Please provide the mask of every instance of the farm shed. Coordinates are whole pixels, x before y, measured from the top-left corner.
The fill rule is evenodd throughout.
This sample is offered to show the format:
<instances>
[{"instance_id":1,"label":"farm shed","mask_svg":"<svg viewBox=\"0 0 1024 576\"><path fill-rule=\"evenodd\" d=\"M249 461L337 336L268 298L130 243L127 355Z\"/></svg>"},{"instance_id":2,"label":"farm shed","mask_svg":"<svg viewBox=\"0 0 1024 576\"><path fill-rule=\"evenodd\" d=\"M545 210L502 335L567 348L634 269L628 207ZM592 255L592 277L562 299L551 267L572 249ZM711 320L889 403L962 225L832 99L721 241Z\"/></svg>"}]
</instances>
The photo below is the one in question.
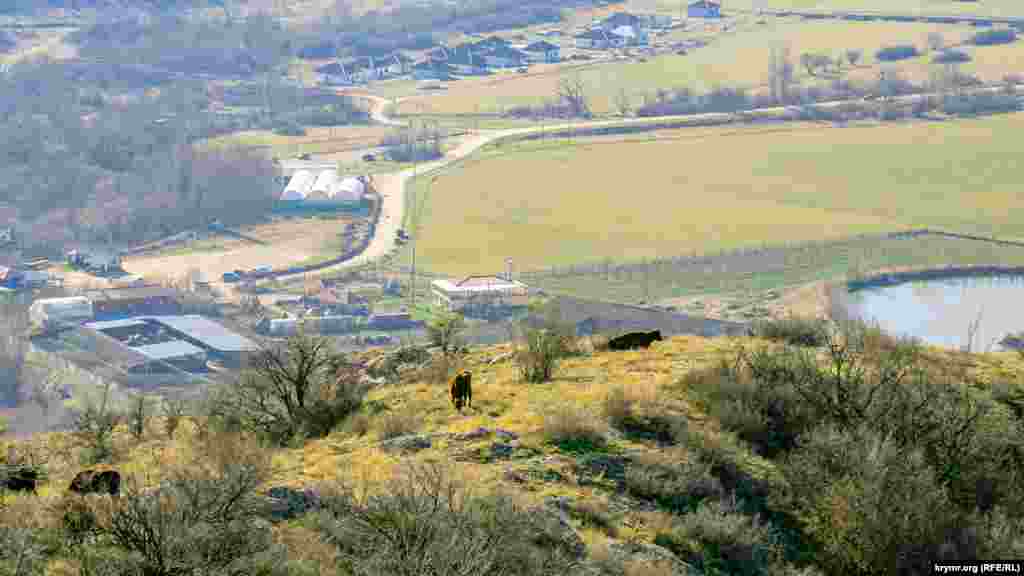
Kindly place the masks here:
<instances>
[{"instance_id":1,"label":"farm shed","mask_svg":"<svg viewBox=\"0 0 1024 576\"><path fill-rule=\"evenodd\" d=\"M196 315L186 315L182 316L155 316L152 320L168 328L182 339L200 348L228 365L241 366L249 356L259 350L259 346L248 339L227 329L221 325L206 318Z\"/></svg>"},{"instance_id":2,"label":"farm shed","mask_svg":"<svg viewBox=\"0 0 1024 576\"><path fill-rule=\"evenodd\" d=\"M93 304L89 299L81 296L74 297L41 299L34 302L29 309L30 321L37 326L48 328L64 324L78 324L92 319L94 314Z\"/></svg>"},{"instance_id":3,"label":"farm shed","mask_svg":"<svg viewBox=\"0 0 1024 576\"><path fill-rule=\"evenodd\" d=\"M420 322L414 321L408 312L399 312L395 313L379 313L371 314L368 321L369 327L372 329L382 330L411 328L420 325Z\"/></svg>"},{"instance_id":4,"label":"farm shed","mask_svg":"<svg viewBox=\"0 0 1024 576\"><path fill-rule=\"evenodd\" d=\"M708 0L699 0L688 5L687 14L689 18L721 18L721 3Z\"/></svg>"},{"instance_id":5,"label":"farm shed","mask_svg":"<svg viewBox=\"0 0 1024 576\"><path fill-rule=\"evenodd\" d=\"M309 194L316 180L316 175L308 170L297 170L291 177L286 187L280 197L281 200L304 200Z\"/></svg>"},{"instance_id":6,"label":"farm shed","mask_svg":"<svg viewBox=\"0 0 1024 576\"><path fill-rule=\"evenodd\" d=\"M451 310L459 310L471 305L486 304L496 304L514 306L522 306L528 304L528 287L523 283L513 280L491 275L492 276L471 276L457 282L449 280L434 280L431 284L435 304Z\"/></svg>"},{"instance_id":7,"label":"farm shed","mask_svg":"<svg viewBox=\"0 0 1024 576\"><path fill-rule=\"evenodd\" d=\"M121 287L88 291L84 295L92 301L96 317L101 319L160 314L174 314L180 311L180 306L178 300L178 294L175 290L155 285L133 287Z\"/></svg>"}]
</instances>

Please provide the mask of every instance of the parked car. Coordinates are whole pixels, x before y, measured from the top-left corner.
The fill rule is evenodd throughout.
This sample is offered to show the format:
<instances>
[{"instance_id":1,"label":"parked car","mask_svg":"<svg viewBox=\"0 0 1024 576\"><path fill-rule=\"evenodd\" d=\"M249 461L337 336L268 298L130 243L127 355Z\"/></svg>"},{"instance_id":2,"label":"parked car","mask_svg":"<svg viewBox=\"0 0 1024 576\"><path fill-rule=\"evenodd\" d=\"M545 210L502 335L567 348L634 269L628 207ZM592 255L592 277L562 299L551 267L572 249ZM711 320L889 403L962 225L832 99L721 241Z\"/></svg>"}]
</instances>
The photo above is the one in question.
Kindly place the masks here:
<instances>
[{"instance_id":1,"label":"parked car","mask_svg":"<svg viewBox=\"0 0 1024 576\"><path fill-rule=\"evenodd\" d=\"M225 272L222 276L222 281L229 283L238 282L242 279L240 275L235 272Z\"/></svg>"},{"instance_id":2,"label":"parked car","mask_svg":"<svg viewBox=\"0 0 1024 576\"><path fill-rule=\"evenodd\" d=\"M368 162L372 162L376 160L376 156L373 154L371 154L367 153L369 154L365 154L362 156L362 160Z\"/></svg>"},{"instance_id":3,"label":"parked car","mask_svg":"<svg viewBox=\"0 0 1024 576\"><path fill-rule=\"evenodd\" d=\"M518 74L519 73L524 73L528 72L528 68L526 67L521 67L517 69Z\"/></svg>"},{"instance_id":4,"label":"parked car","mask_svg":"<svg viewBox=\"0 0 1024 576\"><path fill-rule=\"evenodd\" d=\"M273 268L271 266L263 265L255 268L251 270L250 275L256 278L264 277L269 275L273 272Z\"/></svg>"}]
</instances>

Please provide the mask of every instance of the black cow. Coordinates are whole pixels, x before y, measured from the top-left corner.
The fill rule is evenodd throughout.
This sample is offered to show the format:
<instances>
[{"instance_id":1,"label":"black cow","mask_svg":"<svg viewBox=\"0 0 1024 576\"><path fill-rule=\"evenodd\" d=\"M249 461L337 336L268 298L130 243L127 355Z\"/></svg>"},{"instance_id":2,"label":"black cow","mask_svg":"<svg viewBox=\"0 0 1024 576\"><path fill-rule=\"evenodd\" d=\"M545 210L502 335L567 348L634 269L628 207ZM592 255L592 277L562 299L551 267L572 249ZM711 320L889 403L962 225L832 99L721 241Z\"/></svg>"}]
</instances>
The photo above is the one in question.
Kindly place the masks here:
<instances>
[{"instance_id":1,"label":"black cow","mask_svg":"<svg viewBox=\"0 0 1024 576\"><path fill-rule=\"evenodd\" d=\"M0 475L0 487L12 491L22 491L36 493L36 485L39 478L39 471L28 468L17 468L12 471Z\"/></svg>"},{"instance_id":2,"label":"black cow","mask_svg":"<svg viewBox=\"0 0 1024 576\"><path fill-rule=\"evenodd\" d=\"M453 379L450 390L452 400L457 410L461 412L464 403L467 407L471 407L472 394L471 379L472 373L464 369Z\"/></svg>"},{"instance_id":3,"label":"black cow","mask_svg":"<svg viewBox=\"0 0 1024 576\"><path fill-rule=\"evenodd\" d=\"M98 493L100 494L105 493L115 496L119 496L121 478L119 472L112 470L103 471L87 470L77 474L69 487L70 491L82 494Z\"/></svg>"},{"instance_id":4,"label":"black cow","mask_svg":"<svg viewBox=\"0 0 1024 576\"><path fill-rule=\"evenodd\" d=\"M648 348L652 342L663 340L659 329L651 332L632 332L621 335L610 340L608 344L608 348L615 351L630 350L642 348Z\"/></svg>"}]
</instances>

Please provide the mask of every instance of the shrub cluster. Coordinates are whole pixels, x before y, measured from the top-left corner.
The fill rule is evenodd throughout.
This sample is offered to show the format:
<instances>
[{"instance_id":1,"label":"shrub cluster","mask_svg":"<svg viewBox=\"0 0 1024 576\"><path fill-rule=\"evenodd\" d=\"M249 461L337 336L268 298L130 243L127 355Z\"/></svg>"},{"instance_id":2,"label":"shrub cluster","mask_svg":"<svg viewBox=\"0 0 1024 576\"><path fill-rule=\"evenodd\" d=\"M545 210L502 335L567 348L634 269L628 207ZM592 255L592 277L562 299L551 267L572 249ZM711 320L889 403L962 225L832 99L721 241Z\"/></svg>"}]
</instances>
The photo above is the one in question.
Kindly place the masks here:
<instances>
[{"instance_id":1,"label":"shrub cluster","mask_svg":"<svg viewBox=\"0 0 1024 576\"><path fill-rule=\"evenodd\" d=\"M974 34L970 40L971 44L981 46L1005 44L1014 42L1017 38L1017 30L1010 28L1005 29L995 29L982 31Z\"/></svg>"},{"instance_id":2,"label":"shrub cluster","mask_svg":"<svg viewBox=\"0 0 1024 576\"><path fill-rule=\"evenodd\" d=\"M885 62L902 60L917 57L919 53L916 47L912 45L897 45L882 48L875 53L876 60Z\"/></svg>"}]
</instances>

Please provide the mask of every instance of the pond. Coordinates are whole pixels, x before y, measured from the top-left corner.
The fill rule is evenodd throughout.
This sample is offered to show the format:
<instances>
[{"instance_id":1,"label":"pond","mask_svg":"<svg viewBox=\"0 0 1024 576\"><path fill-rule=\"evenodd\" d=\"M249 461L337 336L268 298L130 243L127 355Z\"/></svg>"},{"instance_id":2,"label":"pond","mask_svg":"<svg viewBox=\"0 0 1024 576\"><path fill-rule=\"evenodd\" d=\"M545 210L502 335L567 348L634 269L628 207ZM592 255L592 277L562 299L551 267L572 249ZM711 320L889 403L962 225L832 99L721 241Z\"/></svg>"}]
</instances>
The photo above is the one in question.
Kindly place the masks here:
<instances>
[{"instance_id":1,"label":"pond","mask_svg":"<svg viewBox=\"0 0 1024 576\"><path fill-rule=\"evenodd\" d=\"M877 322L882 329L892 334L915 337L928 344L958 349L965 348L970 342L972 351L997 351L1009 349L998 342L1008 334L1024 331L1024 276L984 276L913 281L892 285L853 290L850 294L850 309L857 316L870 322ZM973 343L969 336L974 326Z\"/></svg>"}]
</instances>

